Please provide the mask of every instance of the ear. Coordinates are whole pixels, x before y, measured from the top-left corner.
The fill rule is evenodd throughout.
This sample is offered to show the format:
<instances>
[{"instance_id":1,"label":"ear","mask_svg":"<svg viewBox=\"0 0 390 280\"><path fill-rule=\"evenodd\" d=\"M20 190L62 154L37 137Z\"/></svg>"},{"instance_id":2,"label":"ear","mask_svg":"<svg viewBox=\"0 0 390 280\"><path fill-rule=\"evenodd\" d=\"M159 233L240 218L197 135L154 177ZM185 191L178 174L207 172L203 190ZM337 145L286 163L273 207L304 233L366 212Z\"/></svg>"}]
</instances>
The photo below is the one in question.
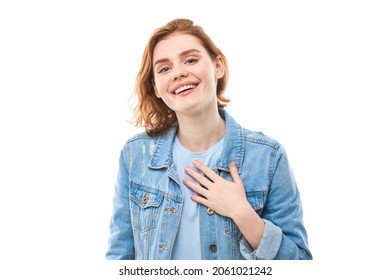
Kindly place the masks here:
<instances>
[{"instance_id":1,"label":"ear","mask_svg":"<svg viewBox=\"0 0 390 280\"><path fill-rule=\"evenodd\" d=\"M218 55L215 60L214 62L216 78L218 80L224 76L225 69L225 65L221 57L221 56Z\"/></svg>"}]
</instances>

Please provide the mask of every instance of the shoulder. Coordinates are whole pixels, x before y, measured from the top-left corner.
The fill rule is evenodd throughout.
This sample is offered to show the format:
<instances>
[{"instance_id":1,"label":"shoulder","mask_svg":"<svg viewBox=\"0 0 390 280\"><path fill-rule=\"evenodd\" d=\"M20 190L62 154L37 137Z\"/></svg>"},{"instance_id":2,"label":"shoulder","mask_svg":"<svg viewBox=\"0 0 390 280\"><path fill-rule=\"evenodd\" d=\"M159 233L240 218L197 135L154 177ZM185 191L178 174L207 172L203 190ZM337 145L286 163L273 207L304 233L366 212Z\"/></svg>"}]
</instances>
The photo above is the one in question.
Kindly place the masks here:
<instances>
[{"instance_id":1,"label":"shoulder","mask_svg":"<svg viewBox=\"0 0 390 280\"><path fill-rule=\"evenodd\" d=\"M273 149L278 150L281 146L281 144L276 140L268 136L261 131L253 131L246 128L243 128L244 139L246 143L247 142L263 146L267 146Z\"/></svg>"},{"instance_id":2,"label":"shoulder","mask_svg":"<svg viewBox=\"0 0 390 280\"><path fill-rule=\"evenodd\" d=\"M138 133L129 138L126 142L126 144L130 144L135 142L150 141L154 141L155 139L155 138L148 136L146 132L141 132L139 133Z\"/></svg>"},{"instance_id":3,"label":"shoulder","mask_svg":"<svg viewBox=\"0 0 390 280\"><path fill-rule=\"evenodd\" d=\"M282 159L287 159L287 154L284 148L280 142L269 136L265 134L261 131L254 131L244 128L243 127L244 135L244 150L245 156L249 159L258 160L265 160L264 164L269 164L269 170L273 170Z\"/></svg>"},{"instance_id":4,"label":"shoulder","mask_svg":"<svg viewBox=\"0 0 390 280\"><path fill-rule=\"evenodd\" d=\"M145 132L141 132L132 136L128 139L125 142L122 150L124 151L128 151L136 149L145 145L150 145L151 143L155 143L158 139L155 137L151 137Z\"/></svg>"},{"instance_id":5,"label":"shoulder","mask_svg":"<svg viewBox=\"0 0 390 280\"><path fill-rule=\"evenodd\" d=\"M251 130L243 126L238 123L224 110L220 110L220 113L226 121L227 127L227 132L228 138L232 145L232 147L235 146L239 148L241 142L245 143L245 148L246 153L249 152L254 152L258 151L275 153L275 151L280 150L281 144L276 140L263 133L262 131L257 131ZM241 147L242 150L244 147Z\"/></svg>"}]
</instances>

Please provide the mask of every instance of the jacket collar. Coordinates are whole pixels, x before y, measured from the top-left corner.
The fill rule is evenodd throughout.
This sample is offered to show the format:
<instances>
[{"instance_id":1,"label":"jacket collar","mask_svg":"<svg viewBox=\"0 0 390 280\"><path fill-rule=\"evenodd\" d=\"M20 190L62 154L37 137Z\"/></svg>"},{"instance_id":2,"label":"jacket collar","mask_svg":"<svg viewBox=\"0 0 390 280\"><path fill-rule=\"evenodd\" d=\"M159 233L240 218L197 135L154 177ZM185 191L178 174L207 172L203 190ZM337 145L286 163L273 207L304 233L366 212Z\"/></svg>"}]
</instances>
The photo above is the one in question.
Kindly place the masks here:
<instances>
[{"instance_id":1,"label":"jacket collar","mask_svg":"<svg viewBox=\"0 0 390 280\"><path fill-rule=\"evenodd\" d=\"M223 170L229 173L229 164L234 161L236 164L240 174L244 155L244 137L243 128L223 109L219 109L219 113L226 123L226 129L223 150L220 158L217 163L217 169ZM164 135L158 137L155 150L152 156L148 166L153 169L168 168L172 162L172 149L177 130L177 123Z\"/></svg>"}]
</instances>

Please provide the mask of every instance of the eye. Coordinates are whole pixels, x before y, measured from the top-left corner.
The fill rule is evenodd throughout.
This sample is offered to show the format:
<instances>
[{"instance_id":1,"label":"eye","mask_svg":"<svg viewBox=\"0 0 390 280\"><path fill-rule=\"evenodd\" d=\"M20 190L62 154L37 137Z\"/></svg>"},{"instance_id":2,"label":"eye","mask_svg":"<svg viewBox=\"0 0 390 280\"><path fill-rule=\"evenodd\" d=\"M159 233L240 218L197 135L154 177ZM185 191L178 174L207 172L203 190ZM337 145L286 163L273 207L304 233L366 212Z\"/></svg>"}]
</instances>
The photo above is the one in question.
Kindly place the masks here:
<instances>
[{"instance_id":1,"label":"eye","mask_svg":"<svg viewBox=\"0 0 390 280\"><path fill-rule=\"evenodd\" d=\"M168 66L162 68L157 72L160 73L164 73L168 71L169 71L170 67L166 67Z\"/></svg>"},{"instance_id":2,"label":"eye","mask_svg":"<svg viewBox=\"0 0 390 280\"><path fill-rule=\"evenodd\" d=\"M187 64L195 64L198 60L199 59L191 58L187 60L186 63Z\"/></svg>"}]
</instances>

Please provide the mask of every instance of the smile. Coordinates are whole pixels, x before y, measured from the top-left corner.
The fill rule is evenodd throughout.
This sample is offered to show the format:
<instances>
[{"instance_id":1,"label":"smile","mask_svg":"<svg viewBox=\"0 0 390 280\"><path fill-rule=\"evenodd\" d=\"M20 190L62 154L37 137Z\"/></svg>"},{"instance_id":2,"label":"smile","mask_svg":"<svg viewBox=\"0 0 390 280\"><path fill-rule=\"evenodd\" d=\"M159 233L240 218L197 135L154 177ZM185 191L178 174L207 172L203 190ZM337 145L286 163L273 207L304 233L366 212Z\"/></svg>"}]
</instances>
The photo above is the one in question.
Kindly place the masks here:
<instances>
[{"instance_id":1,"label":"smile","mask_svg":"<svg viewBox=\"0 0 390 280\"><path fill-rule=\"evenodd\" d=\"M180 94L180 93L190 89L196 88L198 86L196 85L186 85L184 86L183 86L179 88L176 90L175 90L174 94L176 95Z\"/></svg>"}]
</instances>

